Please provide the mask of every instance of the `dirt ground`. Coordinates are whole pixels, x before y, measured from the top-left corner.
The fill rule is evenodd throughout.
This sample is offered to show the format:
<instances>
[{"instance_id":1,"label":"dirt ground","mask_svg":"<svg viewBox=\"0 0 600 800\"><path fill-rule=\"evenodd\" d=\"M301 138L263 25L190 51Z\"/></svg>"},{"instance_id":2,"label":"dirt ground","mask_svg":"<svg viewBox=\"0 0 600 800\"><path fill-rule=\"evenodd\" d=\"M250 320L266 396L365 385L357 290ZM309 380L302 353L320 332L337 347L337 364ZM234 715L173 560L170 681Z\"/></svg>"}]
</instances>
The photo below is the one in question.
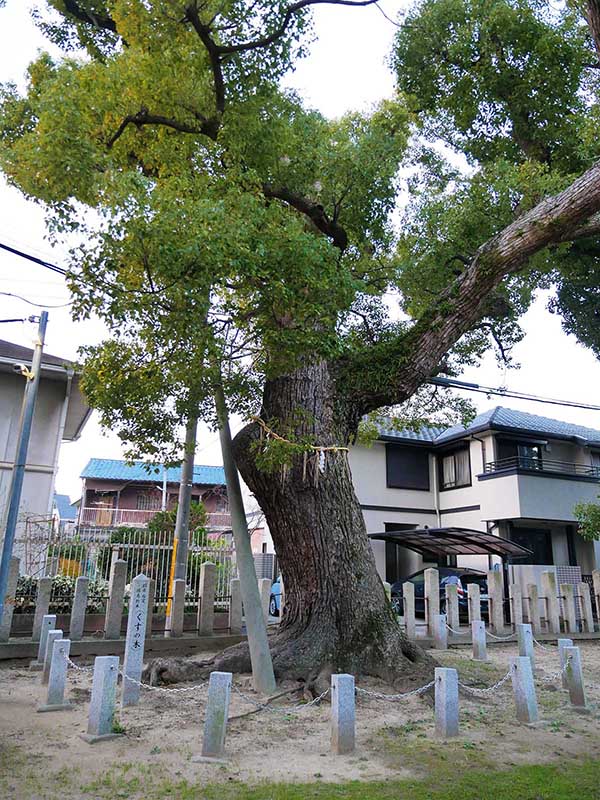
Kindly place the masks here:
<instances>
[{"instance_id":1,"label":"dirt ground","mask_svg":"<svg viewBox=\"0 0 600 800\"><path fill-rule=\"evenodd\" d=\"M355 754L336 758L329 753L329 703L286 714L286 707L298 702L296 696L282 698L274 704L277 714L264 711L240 717L254 707L234 692L232 696L226 746L228 761L223 764L196 763L193 759L200 754L206 688L175 694L143 690L139 706L118 711L118 722L124 730L124 737L90 746L79 737L86 730L92 673L69 671L67 697L76 704L73 711L38 714L35 708L45 700L45 690L40 684L40 673L30 673L21 662L0 666L0 796L20 800L55 796L49 788L48 775L56 776L56 797L80 797L83 792L75 788L101 778L111 768L164 768L165 773L190 781L307 781L320 779L332 782L421 776L445 760L466 767L486 768L555 761L578 756L600 757L600 642L581 642L585 682L592 713L585 715L572 710L559 680L546 684L541 680L558 671L558 648L536 649L537 684L542 723L534 728L516 722L510 681L485 699L463 693L460 700L461 738L445 743L434 740L432 697L411 697L394 702L359 695L357 702L357 745ZM481 665L470 660L470 648L459 647L434 655L443 666L457 667L461 682L482 688L493 684L506 673L511 658L518 654L513 644L489 647L490 663ZM377 680L360 681L358 687L389 694L394 691ZM248 676L235 679L235 686L254 699Z\"/></svg>"}]
</instances>

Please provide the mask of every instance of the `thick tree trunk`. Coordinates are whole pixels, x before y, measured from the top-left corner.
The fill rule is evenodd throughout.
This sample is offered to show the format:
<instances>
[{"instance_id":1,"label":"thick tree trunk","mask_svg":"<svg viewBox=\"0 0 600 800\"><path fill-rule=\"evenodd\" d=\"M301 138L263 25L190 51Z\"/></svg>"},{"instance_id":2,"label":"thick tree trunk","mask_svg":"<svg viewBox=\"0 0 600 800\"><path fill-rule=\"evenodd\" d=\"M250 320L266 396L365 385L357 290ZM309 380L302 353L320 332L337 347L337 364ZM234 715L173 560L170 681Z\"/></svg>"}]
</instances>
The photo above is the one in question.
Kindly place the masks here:
<instances>
[{"instance_id":1,"label":"thick tree trunk","mask_svg":"<svg viewBox=\"0 0 600 800\"><path fill-rule=\"evenodd\" d=\"M431 673L432 661L403 635L391 611L376 569L360 506L353 489L346 448L349 434L337 416L336 387L326 363L322 362L266 383L262 419L282 431L295 420L294 431L297 437L306 437L319 446L343 448L309 455L306 461L300 455L289 468L266 472L257 468L255 456L260 443L260 427L256 424L249 425L239 433L234 442L237 466L264 512L275 546L285 586L286 605L279 632L272 643L275 671L281 677L314 680L317 675L339 670L377 675L394 683L406 677L417 680Z\"/></svg>"}]
</instances>

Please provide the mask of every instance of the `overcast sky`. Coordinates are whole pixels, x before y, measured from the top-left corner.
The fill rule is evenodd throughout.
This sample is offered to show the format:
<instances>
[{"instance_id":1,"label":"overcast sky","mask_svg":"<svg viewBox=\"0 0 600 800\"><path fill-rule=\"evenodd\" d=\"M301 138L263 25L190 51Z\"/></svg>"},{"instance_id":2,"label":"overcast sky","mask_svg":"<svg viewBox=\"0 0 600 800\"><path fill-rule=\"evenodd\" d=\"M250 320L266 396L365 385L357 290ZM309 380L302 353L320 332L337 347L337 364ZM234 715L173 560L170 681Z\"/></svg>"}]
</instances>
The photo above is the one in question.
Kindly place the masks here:
<instances>
[{"instance_id":1,"label":"overcast sky","mask_svg":"<svg viewBox=\"0 0 600 800\"><path fill-rule=\"evenodd\" d=\"M349 109L363 109L393 92L393 78L385 64L395 29L376 6L365 8L319 7L315 15L317 40L312 47L311 54L286 82L299 90L309 104L334 117ZM516 390L576 401L599 403L600 365L591 353L562 331L560 319L544 310L548 295L544 293L523 319L527 337L513 351L522 369L505 372L490 354L478 369L469 370L464 377L491 386L505 385ZM73 359L79 346L99 341L104 333L102 323L94 320L78 323L71 321L68 308L51 308L68 302L69 298L62 277L0 250L0 292L10 292L47 306L50 316L46 348L49 353ZM0 241L35 254L60 265L65 265L64 253L58 248L51 248L46 240L42 209L26 201L0 178ZM8 0L6 7L0 11L0 80L22 84L26 66L46 44L32 22L28 13L33 3L22 0ZM94 416L78 442L63 445L56 489L76 499L80 491L79 474L90 457L121 458L120 442L110 432L103 434ZM499 404L600 428L600 412L595 412L473 395L473 399L480 410ZM197 463L220 464L221 460L216 434L201 430L197 455ZM30 346L36 326L30 323L1 325L0 338ZM26 316L40 310L17 299L0 294L0 318ZM392 19L406 3L389 0L381 0L381 6Z\"/></svg>"}]
</instances>

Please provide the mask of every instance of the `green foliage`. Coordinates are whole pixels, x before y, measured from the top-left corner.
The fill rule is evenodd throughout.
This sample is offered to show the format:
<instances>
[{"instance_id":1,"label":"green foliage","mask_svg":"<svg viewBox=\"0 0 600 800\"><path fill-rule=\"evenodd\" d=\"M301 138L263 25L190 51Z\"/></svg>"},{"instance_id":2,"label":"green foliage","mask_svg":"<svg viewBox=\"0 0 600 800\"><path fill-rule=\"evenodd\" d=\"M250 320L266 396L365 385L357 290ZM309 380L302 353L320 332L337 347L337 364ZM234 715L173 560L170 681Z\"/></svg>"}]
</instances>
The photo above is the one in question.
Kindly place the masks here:
<instances>
[{"instance_id":1,"label":"green foliage","mask_svg":"<svg viewBox=\"0 0 600 800\"><path fill-rule=\"evenodd\" d=\"M70 613L75 591L76 576L58 575L52 578L51 600L48 613L65 614ZM26 613L33 614L35 610L38 582L38 578L27 576L20 576L17 583L15 613ZM103 613L108 589L108 582L102 579L88 581L88 599L85 613Z\"/></svg>"},{"instance_id":2,"label":"green foliage","mask_svg":"<svg viewBox=\"0 0 600 800\"><path fill-rule=\"evenodd\" d=\"M206 543L206 529L207 515L205 507L202 503L190 502L189 523L190 543L201 546ZM148 522L147 529L150 534L158 534L166 531L170 532L175 530L175 526L177 513L177 505L173 509L166 511L160 511Z\"/></svg>"},{"instance_id":3,"label":"green foliage","mask_svg":"<svg viewBox=\"0 0 600 800\"><path fill-rule=\"evenodd\" d=\"M574 506L573 513L579 524L578 533L581 537L587 541L595 541L600 539L600 504L596 503L579 503Z\"/></svg>"}]
</instances>

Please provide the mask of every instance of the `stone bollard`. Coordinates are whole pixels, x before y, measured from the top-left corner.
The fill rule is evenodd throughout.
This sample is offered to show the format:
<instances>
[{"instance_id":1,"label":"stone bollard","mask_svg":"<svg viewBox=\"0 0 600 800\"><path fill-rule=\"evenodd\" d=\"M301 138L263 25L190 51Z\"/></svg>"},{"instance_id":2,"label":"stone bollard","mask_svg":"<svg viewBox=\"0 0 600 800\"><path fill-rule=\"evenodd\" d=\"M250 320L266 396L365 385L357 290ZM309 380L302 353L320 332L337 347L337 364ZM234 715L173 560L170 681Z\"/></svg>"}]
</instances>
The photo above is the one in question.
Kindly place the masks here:
<instances>
[{"instance_id":1,"label":"stone bollard","mask_svg":"<svg viewBox=\"0 0 600 800\"><path fill-rule=\"evenodd\" d=\"M126 577L127 564L125 560L117 559L112 563L109 585L109 594L105 617L105 639L116 639L120 638Z\"/></svg>"},{"instance_id":2,"label":"stone bollard","mask_svg":"<svg viewBox=\"0 0 600 800\"><path fill-rule=\"evenodd\" d=\"M460 622L458 596L458 586L455 584L449 584L445 586L446 598L446 614L449 627L455 631L458 631L460 627ZM450 632L450 636L452 636L452 632Z\"/></svg>"},{"instance_id":3,"label":"stone bollard","mask_svg":"<svg viewBox=\"0 0 600 800\"><path fill-rule=\"evenodd\" d=\"M435 617L439 615L440 609L439 586L439 572L437 569L429 568L424 570L424 589L425 617L427 625L427 632L430 637L434 637Z\"/></svg>"},{"instance_id":4,"label":"stone bollard","mask_svg":"<svg viewBox=\"0 0 600 800\"><path fill-rule=\"evenodd\" d=\"M70 652L70 639L58 639L54 641L51 662L46 703L37 708L37 712L45 712L65 710L72 710L75 706L71 703L64 700L64 696L68 667L68 660Z\"/></svg>"},{"instance_id":5,"label":"stone bollard","mask_svg":"<svg viewBox=\"0 0 600 800\"><path fill-rule=\"evenodd\" d=\"M232 674L224 672L212 672L210 676L208 694L206 706L201 760L223 760L232 680Z\"/></svg>"},{"instance_id":6,"label":"stone bollard","mask_svg":"<svg viewBox=\"0 0 600 800\"><path fill-rule=\"evenodd\" d=\"M458 687L458 674L456 669L440 668L435 668L435 729L437 738L447 739L459 735L459 710Z\"/></svg>"},{"instance_id":7,"label":"stone bollard","mask_svg":"<svg viewBox=\"0 0 600 800\"><path fill-rule=\"evenodd\" d=\"M269 617L269 608L271 593L271 588L272 584L271 580L267 578L259 579L259 592L265 621L268 625Z\"/></svg>"},{"instance_id":8,"label":"stone bollard","mask_svg":"<svg viewBox=\"0 0 600 800\"><path fill-rule=\"evenodd\" d=\"M56 615L45 615L42 620L40 628L40 635L37 659L31 662L29 666L30 670L42 670L43 668L46 650L46 645L48 633L49 630L55 629L56 621Z\"/></svg>"},{"instance_id":9,"label":"stone bollard","mask_svg":"<svg viewBox=\"0 0 600 800\"><path fill-rule=\"evenodd\" d=\"M532 626L533 633L537 634L541 633L541 622L539 604L539 594L537 584L528 584L528 618L529 622Z\"/></svg>"},{"instance_id":10,"label":"stone bollard","mask_svg":"<svg viewBox=\"0 0 600 800\"><path fill-rule=\"evenodd\" d=\"M434 649L443 650L448 650L448 631L446 621L446 615L442 614L437 614L433 620L433 629L434 643L433 645Z\"/></svg>"},{"instance_id":11,"label":"stone bollard","mask_svg":"<svg viewBox=\"0 0 600 800\"><path fill-rule=\"evenodd\" d=\"M563 617L565 624L565 631L569 633L575 633L578 631L576 617L574 585L572 584L561 584L560 587L563 603Z\"/></svg>"},{"instance_id":12,"label":"stone bollard","mask_svg":"<svg viewBox=\"0 0 600 800\"><path fill-rule=\"evenodd\" d=\"M540 581L542 590L542 595L546 601L546 619L549 632L556 634L560 634L560 608L557 589L556 574L554 571L546 571L542 573Z\"/></svg>"},{"instance_id":13,"label":"stone bollard","mask_svg":"<svg viewBox=\"0 0 600 800\"><path fill-rule=\"evenodd\" d=\"M476 583L467 583L468 605L468 614L470 623L481 620L481 611L480 586Z\"/></svg>"},{"instance_id":14,"label":"stone bollard","mask_svg":"<svg viewBox=\"0 0 600 800\"><path fill-rule=\"evenodd\" d=\"M229 625L229 629L230 633L235 634L241 633L242 627L242 605L240 580L236 578L231 580L230 585Z\"/></svg>"},{"instance_id":15,"label":"stone bollard","mask_svg":"<svg viewBox=\"0 0 600 800\"><path fill-rule=\"evenodd\" d=\"M489 570L487 574L488 592L488 610L490 624L492 631L497 635L502 635L505 627L504 622L504 604L503 606L504 595L503 576L501 570Z\"/></svg>"},{"instance_id":16,"label":"stone bollard","mask_svg":"<svg viewBox=\"0 0 600 800\"><path fill-rule=\"evenodd\" d=\"M147 617L148 587L149 579L143 575L138 575L132 580L129 607L127 631L123 667L123 675L121 705L125 707L139 704L140 686L133 681L140 681L142 672L145 638L145 630ZM182 582L185 590L185 581Z\"/></svg>"},{"instance_id":17,"label":"stone bollard","mask_svg":"<svg viewBox=\"0 0 600 800\"><path fill-rule=\"evenodd\" d=\"M519 656L529 658L531 663L532 672L535 672L535 657L533 635L531 624L521 624L517 626L517 632L519 652Z\"/></svg>"},{"instance_id":18,"label":"stone bollard","mask_svg":"<svg viewBox=\"0 0 600 800\"><path fill-rule=\"evenodd\" d=\"M586 698L583 679L581 659L579 647L565 647L564 651L567 662L565 673L567 680L567 686L569 693L571 705L579 711L589 711Z\"/></svg>"},{"instance_id":19,"label":"stone bollard","mask_svg":"<svg viewBox=\"0 0 600 800\"><path fill-rule=\"evenodd\" d=\"M388 602L391 602L391 584L386 581L381 582L383 583L384 592L386 596Z\"/></svg>"},{"instance_id":20,"label":"stone bollard","mask_svg":"<svg viewBox=\"0 0 600 800\"><path fill-rule=\"evenodd\" d=\"M413 583L409 582L405 582L402 587L403 595L403 615L406 635L410 640L414 640L416 636L415 594L415 588Z\"/></svg>"},{"instance_id":21,"label":"stone bollard","mask_svg":"<svg viewBox=\"0 0 600 800\"><path fill-rule=\"evenodd\" d=\"M117 683L119 668L119 656L102 656L95 658L94 667L91 700L89 710L87 734L83 734L81 738L91 744L100 741L115 738L123 734L118 734L113 731Z\"/></svg>"},{"instance_id":22,"label":"stone bollard","mask_svg":"<svg viewBox=\"0 0 600 800\"><path fill-rule=\"evenodd\" d=\"M521 588L519 584L511 584L509 587L510 615L512 624L516 630L517 626L523 623L523 601Z\"/></svg>"},{"instance_id":23,"label":"stone bollard","mask_svg":"<svg viewBox=\"0 0 600 800\"><path fill-rule=\"evenodd\" d=\"M567 664L567 660L565 650L568 647L573 647L573 640L568 638L560 638L557 642L558 647L561 672L561 680L562 688L568 689L568 683L565 668Z\"/></svg>"},{"instance_id":24,"label":"stone bollard","mask_svg":"<svg viewBox=\"0 0 600 800\"><path fill-rule=\"evenodd\" d=\"M179 638L183 635L184 614L185 602L186 583L184 579L174 579L172 586L173 597L172 597L170 617L167 618L170 624L170 628L168 632L168 637Z\"/></svg>"},{"instance_id":25,"label":"stone bollard","mask_svg":"<svg viewBox=\"0 0 600 800\"><path fill-rule=\"evenodd\" d=\"M485 623L481 620L474 620L471 624L473 652L473 660L480 661L488 661Z\"/></svg>"},{"instance_id":26,"label":"stone bollard","mask_svg":"<svg viewBox=\"0 0 600 800\"><path fill-rule=\"evenodd\" d=\"M48 615L48 611L51 597L52 583L52 578L48 577L43 577L38 580L37 587L36 605L34 615L32 638L32 642L39 642L41 634L43 618Z\"/></svg>"},{"instance_id":27,"label":"stone bollard","mask_svg":"<svg viewBox=\"0 0 600 800\"><path fill-rule=\"evenodd\" d=\"M583 631L589 633L594 633L595 629L591 599L590 586L585 582L580 582L578 588L578 592L580 599L580 604L582 612L582 618Z\"/></svg>"},{"instance_id":28,"label":"stone bollard","mask_svg":"<svg viewBox=\"0 0 600 800\"><path fill-rule=\"evenodd\" d=\"M201 636L209 636L213 634L214 620L214 606L216 582L216 565L211 562L206 562L201 565L199 589L200 593L200 603L197 620L198 634Z\"/></svg>"},{"instance_id":29,"label":"stone bollard","mask_svg":"<svg viewBox=\"0 0 600 800\"><path fill-rule=\"evenodd\" d=\"M69 625L69 636L71 641L78 641L83 638L85 619L88 597L89 581L88 577L81 576L76 579L75 590Z\"/></svg>"},{"instance_id":30,"label":"stone bollard","mask_svg":"<svg viewBox=\"0 0 600 800\"><path fill-rule=\"evenodd\" d=\"M0 642L8 642L9 640L16 599L16 593L20 567L20 558L13 556L10 558L8 580L3 613L0 623Z\"/></svg>"},{"instance_id":31,"label":"stone bollard","mask_svg":"<svg viewBox=\"0 0 600 800\"><path fill-rule=\"evenodd\" d=\"M537 722L539 717L537 701L530 658L526 657L517 657L512 661L510 669L515 702L517 719L522 722L529 724Z\"/></svg>"},{"instance_id":32,"label":"stone bollard","mask_svg":"<svg viewBox=\"0 0 600 800\"><path fill-rule=\"evenodd\" d=\"M49 680L49 676L52 659L54 642L59 639L63 639L63 632L59 629L53 629L48 631L46 639L46 647L41 679L42 685L47 685Z\"/></svg>"},{"instance_id":33,"label":"stone bollard","mask_svg":"<svg viewBox=\"0 0 600 800\"><path fill-rule=\"evenodd\" d=\"M347 674L332 674L331 679L331 750L334 755L342 755L352 753L355 749L355 680L353 675Z\"/></svg>"},{"instance_id":34,"label":"stone bollard","mask_svg":"<svg viewBox=\"0 0 600 800\"><path fill-rule=\"evenodd\" d=\"M151 639L152 637L153 613L155 600L156 586L156 579L150 579L148 586L148 602L147 609L146 632L146 639Z\"/></svg>"}]
</instances>

